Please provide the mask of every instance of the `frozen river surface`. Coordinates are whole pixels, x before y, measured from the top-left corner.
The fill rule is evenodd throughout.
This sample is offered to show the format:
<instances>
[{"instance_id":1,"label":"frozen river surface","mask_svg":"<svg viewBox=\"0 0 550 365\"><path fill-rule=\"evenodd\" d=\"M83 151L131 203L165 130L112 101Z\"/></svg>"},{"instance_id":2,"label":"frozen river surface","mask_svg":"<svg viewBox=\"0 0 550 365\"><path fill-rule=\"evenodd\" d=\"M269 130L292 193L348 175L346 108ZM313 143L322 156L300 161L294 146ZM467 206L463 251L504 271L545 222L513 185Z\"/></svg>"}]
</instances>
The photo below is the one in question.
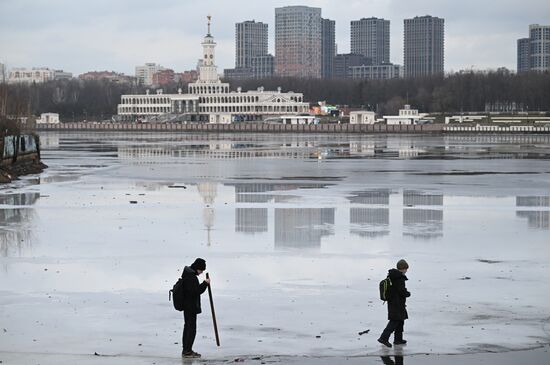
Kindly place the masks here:
<instances>
[{"instance_id":1,"label":"frozen river surface","mask_svg":"<svg viewBox=\"0 0 550 365\"><path fill-rule=\"evenodd\" d=\"M23 359L28 355L68 356L89 354L118 355L138 359L176 359L180 354L182 319L168 301L168 292L183 268L197 257L205 257L211 277L222 347L215 346L207 295L203 299L195 350L212 360L257 355L340 356L438 354L493 352L534 348L550 343L550 136L476 136L216 135L43 133L43 161L51 167L39 176L30 176L0 189L0 358ZM383 350L376 341L386 322L386 310L378 298L378 283L401 257L410 263L408 287L411 293L404 336L410 343L401 350ZM367 329L371 332L360 337L357 333Z\"/></svg>"}]
</instances>

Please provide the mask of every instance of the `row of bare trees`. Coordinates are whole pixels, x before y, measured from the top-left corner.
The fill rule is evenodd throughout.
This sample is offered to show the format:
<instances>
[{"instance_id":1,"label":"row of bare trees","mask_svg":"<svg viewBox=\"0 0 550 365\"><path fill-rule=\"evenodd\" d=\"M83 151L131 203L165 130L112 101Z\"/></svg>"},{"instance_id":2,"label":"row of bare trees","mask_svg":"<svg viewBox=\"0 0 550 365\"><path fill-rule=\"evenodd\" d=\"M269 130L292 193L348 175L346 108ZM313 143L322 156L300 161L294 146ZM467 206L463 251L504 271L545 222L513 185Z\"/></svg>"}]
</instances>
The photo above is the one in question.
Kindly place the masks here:
<instances>
[{"instance_id":1,"label":"row of bare trees","mask_svg":"<svg viewBox=\"0 0 550 365\"><path fill-rule=\"evenodd\" d=\"M449 113L476 111L484 111L488 108L495 108L511 106L509 110L522 111L550 111L550 73L533 73L515 74L508 72L476 73L469 72L442 76L413 79L371 80L274 78L259 80L231 81L233 91L240 87L244 90L252 90L262 86L267 90L276 90L279 86L285 91L303 92L305 100L314 104L318 101L323 100L333 104L369 109L384 114L394 113L406 103L410 104L424 112ZM14 85L0 84L0 117L38 115L44 112L58 112L64 121L88 119L95 120L109 119L115 112L122 94L145 93L145 87L129 84L121 84L103 80L92 80L86 81L73 79L53 81L42 84L20 84ZM179 88L186 90L186 84L173 84L163 88L165 93L175 93Z\"/></svg>"},{"instance_id":2,"label":"row of bare trees","mask_svg":"<svg viewBox=\"0 0 550 365\"><path fill-rule=\"evenodd\" d=\"M422 112L443 113L472 112L484 111L488 108L493 110L513 105L516 111L550 111L550 73L528 73L516 74L501 71L487 73L471 72L412 79L376 80L353 80L345 79L323 80L313 80L278 78L232 82L232 88L242 87L244 91L262 86L273 91L279 86L288 91L303 92L306 100L313 102L324 100L330 103L366 108L382 114L394 113L405 104L411 104Z\"/></svg>"}]
</instances>

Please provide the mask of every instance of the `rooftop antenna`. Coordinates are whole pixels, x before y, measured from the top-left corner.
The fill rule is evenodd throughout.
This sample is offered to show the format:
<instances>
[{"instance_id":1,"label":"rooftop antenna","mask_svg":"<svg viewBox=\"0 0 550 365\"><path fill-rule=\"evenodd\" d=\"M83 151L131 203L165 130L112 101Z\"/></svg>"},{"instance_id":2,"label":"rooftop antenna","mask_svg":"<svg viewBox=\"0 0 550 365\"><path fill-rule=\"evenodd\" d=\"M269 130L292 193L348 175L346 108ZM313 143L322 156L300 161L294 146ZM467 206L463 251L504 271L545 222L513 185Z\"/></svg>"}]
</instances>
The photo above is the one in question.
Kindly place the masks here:
<instances>
[{"instance_id":1,"label":"rooftop antenna","mask_svg":"<svg viewBox=\"0 0 550 365\"><path fill-rule=\"evenodd\" d=\"M207 16L208 24L208 33L206 34L210 35L211 18L212 18L211 15L209 15Z\"/></svg>"}]
</instances>

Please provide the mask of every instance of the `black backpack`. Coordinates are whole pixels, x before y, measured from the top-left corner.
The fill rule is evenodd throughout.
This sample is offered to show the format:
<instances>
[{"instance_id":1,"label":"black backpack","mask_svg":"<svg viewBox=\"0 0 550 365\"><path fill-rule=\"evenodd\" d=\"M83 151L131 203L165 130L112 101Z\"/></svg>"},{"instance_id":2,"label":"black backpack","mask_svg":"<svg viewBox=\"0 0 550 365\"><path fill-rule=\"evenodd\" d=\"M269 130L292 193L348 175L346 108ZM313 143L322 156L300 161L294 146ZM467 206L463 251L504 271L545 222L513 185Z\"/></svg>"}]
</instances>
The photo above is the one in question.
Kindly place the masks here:
<instances>
[{"instance_id":1,"label":"black backpack","mask_svg":"<svg viewBox=\"0 0 550 365\"><path fill-rule=\"evenodd\" d=\"M183 311L184 303L184 283L182 278L179 278L177 282L176 282L171 290L169 290L169 302L172 298L173 305L176 311Z\"/></svg>"},{"instance_id":2,"label":"black backpack","mask_svg":"<svg viewBox=\"0 0 550 365\"><path fill-rule=\"evenodd\" d=\"M383 302L388 301L388 299L390 295L390 289L392 285L391 279L390 279L388 274L388 277L382 280L379 285L380 298Z\"/></svg>"}]
</instances>

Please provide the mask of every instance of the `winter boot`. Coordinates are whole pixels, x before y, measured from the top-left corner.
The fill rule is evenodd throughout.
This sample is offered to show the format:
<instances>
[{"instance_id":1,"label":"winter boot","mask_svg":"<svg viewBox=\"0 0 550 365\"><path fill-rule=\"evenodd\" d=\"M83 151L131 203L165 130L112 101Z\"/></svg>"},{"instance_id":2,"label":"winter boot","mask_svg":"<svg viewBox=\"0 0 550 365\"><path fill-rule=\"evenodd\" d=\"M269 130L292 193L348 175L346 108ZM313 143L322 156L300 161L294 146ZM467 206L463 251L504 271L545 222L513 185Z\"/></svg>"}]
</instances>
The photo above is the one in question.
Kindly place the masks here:
<instances>
[{"instance_id":1,"label":"winter boot","mask_svg":"<svg viewBox=\"0 0 550 365\"><path fill-rule=\"evenodd\" d=\"M403 339L403 332L401 331L399 332L395 332L394 335L394 340L393 344L396 345L404 345L408 342L407 341Z\"/></svg>"},{"instance_id":2,"label":"winter boot","mask_svg":"<svg viewBox=\"0 0 550 365\"><path fill-rule=\"evenodd\" d=\"M382 344L389 348L393 347L392 346L391 343L387 340L385 339L379 338L377 341Z\"/></svg>"}]
</instances>

